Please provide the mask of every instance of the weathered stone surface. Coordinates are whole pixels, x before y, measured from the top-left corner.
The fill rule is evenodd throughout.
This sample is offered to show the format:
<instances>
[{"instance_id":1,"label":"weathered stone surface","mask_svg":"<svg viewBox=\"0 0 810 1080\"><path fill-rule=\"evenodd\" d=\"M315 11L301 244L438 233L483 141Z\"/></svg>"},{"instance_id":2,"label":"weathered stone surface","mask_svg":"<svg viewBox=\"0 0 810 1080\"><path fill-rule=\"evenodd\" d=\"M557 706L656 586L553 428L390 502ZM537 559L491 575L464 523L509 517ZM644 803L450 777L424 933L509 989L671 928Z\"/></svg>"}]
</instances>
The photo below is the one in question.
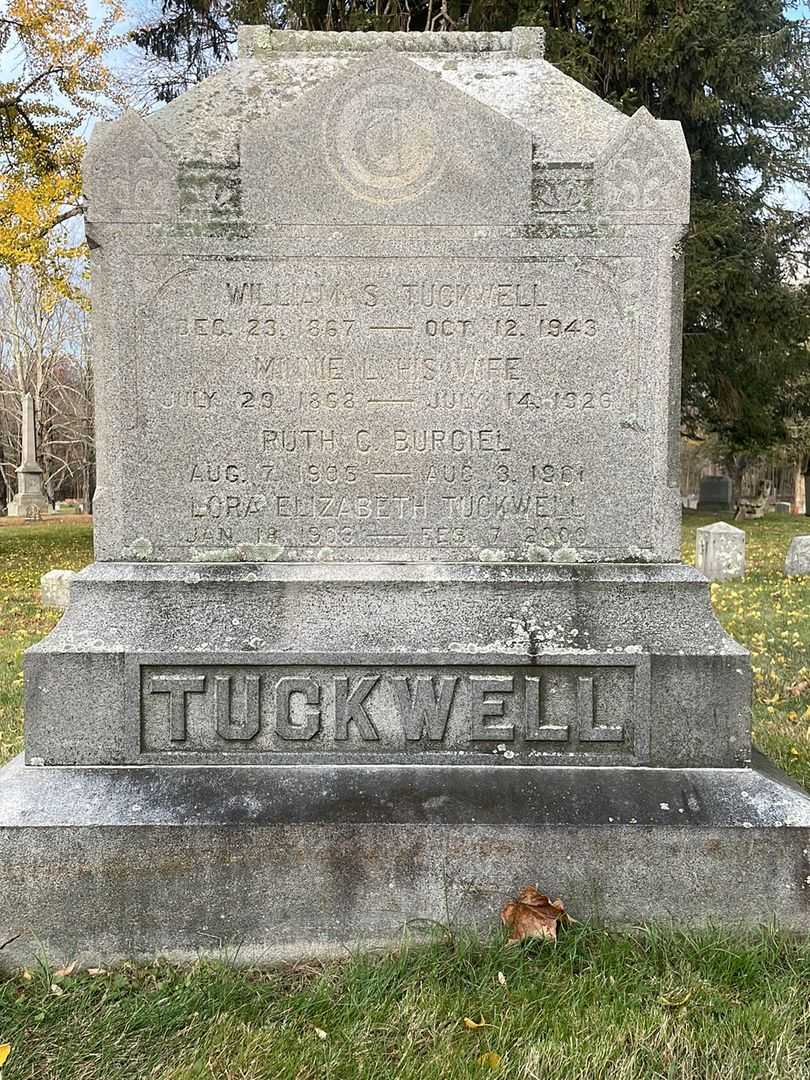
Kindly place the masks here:
<instances>
[{"instance_id":1,"label":"weathered stone surface","mask_svg":"<svg viewBox=\"0 0 810 1080\"><path fill-rule=\"evenodd\" d=\"M396 767L131 769L23 768L19 759L5 770L0 793L0 859L4 872L0 906L1 964L27 964L44 949L51 960L96 963L157 953L188 961L225 949L242 963L264 963L394 942L419 919L492 928L504 899L530 880L561 894L572 915L622 926L657 921L693 928L709 924L778 925L801 932L810 932L809 876L810 798L776 772L763 768L728 770L604 769L595 784L592 770L570 769Z\"/></svg>"},{"instance_id":2,"label":"weathered stone surface","mask_svg":"<svg viewBox=\"0 0 810 1080\"><path fill-rule=\"evenodd\" d=\"M97 565L77 578L67 618L28 656L27 754L50 764L507 760L532 764L733 766L750 760L748 659L716 624L702 579L662 562L678 555L677 414L680 336L680 238L688 216L688 158L678 125L619 113L543 61L541 33L466 35L309 35L244 31L241 60L146 120L132 113L94 136L86 165L94 272L100 479L95 501ZM139 198L151 175L158 195Z\"/></svg>"},{"instance_id":3,"label":"weathered stone surface","mask_svg":"<svg viewBox=\"0 0 810 1080\"><path fill-rule=\"evenodd\" d=\"M22 449L21 464L16 471L18 488L17 493L7 506L8 516L28 518L38 517L49 510L49 504L42 487L42 470L38 464L36 456L36 434L33 396L25 394L22 401Z\"/></svg>"},{"instance_id":4,"label":"weathered stone surface","mask_svg":"<svg viewBox=\"0 0 810 1080\"><path fill-rule=\"evenodd\" d=\"M785 563L785 574L790 576L810 574L810 535L795 536L791 541Z\"/></svg>"},{"instance_id":5,"label":"weathered stone surface","mask_svg":"<svg viewBox=\"0 0 810 1080\"><path fill-rule=\"evenodd\" d=\"M71 605L55 631L27 653L26 747L29 759L56 764L185 763L226 761L402 761L580 764L739 765L750 760L748 655L718 626L701 576L685 566L435 567L428 576L420 567L189 565L93 565L73 581ZM419 734L426 710L433 726Z\"/></svg>"},{"instance_id":6,"label":"weathered stone surface","mask_svg":"<svg viewBox=\"0 0 810 1080\"><path fill-rule=\"evenodd\" d=\"M792 511L792 504L788 501L776 501L774 505L774 511L778 514L790 514Z\"/></svg>"},{"instance_id":7,"label":"weathered stone surface","mask_svg":"<svg viewBox=\"0 0 810 1080\"><path fill-rule=\"evenodd\" d=\"M700 511L707 512L721 512L733 509L732 482L727 476L702 476L700 483L697 509Z\"/></svg>"},{"instance_id":8,"label":"weathered stone surface","mask_svg":"<svg viewBox=\"0 0 810 1080\"><path fill-rule=\"evenodd\" d=\"M245 30L240 60L152 116L99 126L88 155L89 234L93 243L99 479L95 564L76 576L63 620L26 658L26 765L0 773L0 858L11 887L0 896L0 927L33 927L50 947L96 957L167 950L185 958L211 933L239 941L244 957L267 959L392 938L406 918L447 919L449 905L471 921L487 920L514 886L532 880L566 896L573 911L618 922L661 919L807 922L800 852L807 843L807 799L751 766L749 657L717 624L704 576L679 563L678 433L681 238L688 216L688 160L679 125L617 112L542 60L542 31L451 35L308 34ZM317 926L301 909L314 888L322 898Z\"/></svg>"},{"instance_id":9,"label":"weathered stone surface","mask_svg":"<svg viewBox=\"0 0 810 1080\"><path fill-rule=\"evenodd\" d=\"M44 607L66 608L70 600L71 586L73 580L76 575L76 571L55 569L43 574L40 581L41 600Z\"/></svg>"},{"instance_id":10,"label":"weathered stone surface","mask_svg":"<svg viewBox=\"0 0 810 1080\"><path fill-rule=\"evenodd\" d=\"M720 522L696 529L696 567L710 580L720 581L745 576L745 548L746 540L744 531L724 522Z\"/></svg>"},{"instance_id":11,"label":"weathered stone surface","mask_svg":"<svg viewBox=\"0 0 810 1080\"><path fill-rule=\"evenodd\" d=\"M100 427L97 552L102 560L594 561L675 559L679 499L675 469L680 336L680 239L688 216L688 157L678 125L654 121L644 110L628 119L556 71L517 35L455 36L441 47L358 34L313 45L297 34L244 34L247 56L145 121L134 114L94 135L87 162L90 230L95 242L94 310L98 340ZM149 200L137 195L155 177Z\"/></svg>"}]
</instances>

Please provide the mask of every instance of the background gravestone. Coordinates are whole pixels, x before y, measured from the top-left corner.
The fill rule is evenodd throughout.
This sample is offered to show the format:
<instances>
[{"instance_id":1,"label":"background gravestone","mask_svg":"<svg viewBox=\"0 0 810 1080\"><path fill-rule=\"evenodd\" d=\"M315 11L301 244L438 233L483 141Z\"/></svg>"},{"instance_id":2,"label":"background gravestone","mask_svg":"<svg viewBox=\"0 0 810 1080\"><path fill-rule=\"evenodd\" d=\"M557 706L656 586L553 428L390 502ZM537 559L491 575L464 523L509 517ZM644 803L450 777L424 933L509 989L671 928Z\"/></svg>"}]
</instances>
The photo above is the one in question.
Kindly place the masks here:
<instances>
[{"instance_id":1,"label":"background gravestone","mask_svg":"<svg viewBox=\"0 0 810 1080\"><path fill-rule=\"evenodd\" d=\"M792 537L785 563L785 574L790 576L810 574L810 535Z\"/></svg>"},{"instance_id":2,"label":"background gravestone","mask_svg":"<svg viewBox=\"0 0 810 1080\"><path fill-rule=\"evenodd\" d=\"M700 481L697 509L702 512L721 512L733 510L733 501L732 482L728 477L720 476L703 476Z\"/></svg>"},{"instance_id":3,"label":"background gravestone","mask_svg":"<svg viewBox=\"0 0 810 1080\"><path fill-rule=\"evenodd\" d=\"M745 576L745 560L746 538L744 531L725 522L721 522L696 529L696 567L710 580L721 581Z\"/></svg>"},{"instance_id":4,"label":"background gravestone","mask_svg":"<svg viewBox=\"0 0 810 1080\"><path fill-rule=\"evenodd\" d=\"M71 570L53 569L42 575L40 582L41 603L44 607L66 608L70 600L71 585L76 572Z\"/></svg>"},{"instance_id":5,"label":"background gravestone","mask_svg":"<svg viewBox=\"0 0 810 1080\"><path fill-rule=\"evenodd\" d=\"M689 158L678 124L621 114L543 61L541 30L485 34L326 34L249 29L240 36L241 59L155 114L97 126L85 164L97 360L96 563L75 577L64 619L26 658L26 757L0 774L0 858L15 884L0 902L0 928L35 928L40 939L102 957L167 949L192 957L216 940L240 943L240 957L265 959L392 939L409 918L489 920L513 887L534 880L563 895L577 916L608 914L614 922L779 918L792 927L808 925L798 853L807 845L810 803L775 775L751 768L749 657L716 623L703 575L679 563L678 421L682 238L688 217ZM25 936L3 958L25 953Z\"/></svg>"}]
</instances>

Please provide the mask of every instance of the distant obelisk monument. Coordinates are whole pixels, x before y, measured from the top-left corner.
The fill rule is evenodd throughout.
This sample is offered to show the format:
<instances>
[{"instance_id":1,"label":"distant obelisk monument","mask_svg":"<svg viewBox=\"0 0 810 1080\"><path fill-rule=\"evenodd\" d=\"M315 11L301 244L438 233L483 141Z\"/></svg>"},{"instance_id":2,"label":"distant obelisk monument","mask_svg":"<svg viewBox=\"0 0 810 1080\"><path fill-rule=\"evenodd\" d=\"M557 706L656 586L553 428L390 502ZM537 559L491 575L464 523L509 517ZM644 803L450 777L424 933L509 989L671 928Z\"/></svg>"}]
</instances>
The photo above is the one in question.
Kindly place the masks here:
<instances>
[{"instance_id":1,"label":"distant obelisk monument","mask_svg":"<svg viewBox=\"0 0 810 1080\"><path fill-rule=\"evenodd\" d=\"M18 482L18 492L8 505L8 516L25 517L34 511L47 512L50 506L42 488L43 471L37 462L36 451L36 437L34 403L32 394L25 394L22 400L22 454L21 463L17 470Z\"/></svg>"}]
</instances>

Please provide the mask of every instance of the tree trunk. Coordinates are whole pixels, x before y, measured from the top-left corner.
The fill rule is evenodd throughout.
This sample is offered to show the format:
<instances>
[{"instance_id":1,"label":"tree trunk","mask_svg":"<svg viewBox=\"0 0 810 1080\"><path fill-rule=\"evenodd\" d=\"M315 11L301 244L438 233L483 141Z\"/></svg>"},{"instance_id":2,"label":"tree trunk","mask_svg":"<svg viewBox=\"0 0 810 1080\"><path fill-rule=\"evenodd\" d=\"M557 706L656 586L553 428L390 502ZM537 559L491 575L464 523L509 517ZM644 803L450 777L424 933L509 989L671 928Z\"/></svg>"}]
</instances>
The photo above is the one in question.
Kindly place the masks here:
<instances>
[{"instance_id":1,"label":"tree trunk","mask_svg":"<svg viewBox=\"0 0 810 1080\"><path fill-rule=\"evenodd\" d=\"M799 515L805 513L805 492L806 488L802 462L798 461L793 464L793 486L792 509L793 513Z\"/></svg>"},{"instance_id":2,"label":"tree trunk","mask_svg":"<svg viewBox=\"0 0 810 1080\"><path fill-rule=\"evenodd\" d=\"M745 473L750 464L750 458L744 454L728 454L723 460L724 467L732 481L732 501L735 508L735 518L740 515L740 503L742 496L742 484Z\"/></svg>"},{"instance_id":3,"label":"tree trunk","mask_svg":"<svg viewBox=\"0 0 810 1080\"><path fill-rule=\"evenodd\" d=\"M88 461L85 461L82 471L82 482L81 499L82 507L85 513L92 513L92 480L91 476L92 466Z\"/></svg>"}]
</instances>

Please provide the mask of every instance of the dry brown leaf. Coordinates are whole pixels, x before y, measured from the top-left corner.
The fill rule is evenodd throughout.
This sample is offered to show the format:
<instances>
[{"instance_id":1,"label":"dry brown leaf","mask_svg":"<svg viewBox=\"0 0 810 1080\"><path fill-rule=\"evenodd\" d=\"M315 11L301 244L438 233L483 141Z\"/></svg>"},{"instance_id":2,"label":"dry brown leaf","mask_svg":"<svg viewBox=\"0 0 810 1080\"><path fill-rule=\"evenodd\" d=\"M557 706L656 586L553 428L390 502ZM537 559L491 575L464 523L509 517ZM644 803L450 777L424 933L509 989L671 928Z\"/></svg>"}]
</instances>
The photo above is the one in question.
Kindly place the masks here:
<instances>
[{"instance_id":1,"label":"dry brown leaf","mask_svg":"<svg viewBox=\"0 0 810 1080\"><path fill-rule=\"evenodd\" d=\"M87 968L87 974L92 977L102 975L108 973L106 969L100 967L98 968Z\"/></svg>"},{"instance_id":2,"label":"dry brown leaf","mask_svg":"<svg viewBox=\"0 0 810 1080\"><path fill-rule=\"evenodd\" d=\"M493 1069L497 1069L501 1066L502 1057L495 1052L489 1051L481 1055L478 1059L480 1064Z\"/></svg>"},{"instance_id":3,"label":"dry brown leaf","mask_svg":"<svg viewBox=\"0 0 810 1080\"><path fill-rule=\"evenodd\" d=\"M11 1043L2 1043L0 1046L0 1069L8 1059L12 1049Z\"/></svg>"},{"instance_id":4,"label":"dry brown leaf","mask_svg":"<svg viewBox=\"0 0 810 1080\"><path fill-rule=\"evenodd\" d=\"M21 973L21 978L26 981L29 982L33 980L33 975L31 971L24 969Z\"/></svg>"},{"instance_id":5,"label":"dry brown leaf","mask_svg":"<svg viewBox=\"0 0 810 1080\"><path fill-rule=\"evenodd\" d=\"M464 1017L463 1020L464 1027L468 1030L477 1030L487 1026L487 1025L482 1015L481 1020L477 1022L469 1017Z\"/></svg>"},{"instance_id":6,"label":"dry brown leaf","mask_svg":"<svg viewBox=\"0 0 810 1080\"><path fill-rule=\"evenodd\" d=\"M76 969L78 961L75 960L65 967L54 971L54 977L58 978L70 976Z\"/></svg>"},{"instance_id":7,"label":"dry brown leaf","mask_svg":"<svg viewBox=\"0 0 810 1080\"><path fill-rule=\"evenodd\" d=\"M803 680L798 682L789 688L788 692L793 696L799 697L810 689L810 681L806 680Z\"/></svg>"},{"instance_id":8,"label":"dry brown leaf","mask_svg":"<svg viewBox=\"0 0 810 1080\"><path fill-rule=\"evenodd\" d=\"M501 911L501 920L511 931L508 944L516 943L527 937L539 937L556 941L558 922L567 916L561 898L553 901L532 886L527 886L521 891L516 899L508 902Z\"/></svg>"}]
</instances>

